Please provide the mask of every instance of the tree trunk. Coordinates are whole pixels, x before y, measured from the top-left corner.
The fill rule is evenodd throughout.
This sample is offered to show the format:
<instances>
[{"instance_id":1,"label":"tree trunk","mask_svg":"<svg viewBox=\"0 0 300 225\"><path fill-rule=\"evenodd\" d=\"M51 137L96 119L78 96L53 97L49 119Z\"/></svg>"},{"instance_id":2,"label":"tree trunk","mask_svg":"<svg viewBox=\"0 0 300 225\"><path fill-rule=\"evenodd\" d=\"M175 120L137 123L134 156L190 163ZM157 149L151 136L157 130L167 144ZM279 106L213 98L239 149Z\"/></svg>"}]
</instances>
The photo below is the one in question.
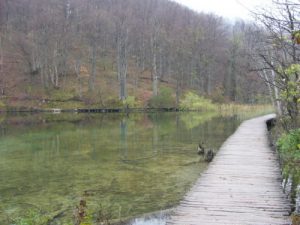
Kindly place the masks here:
<instances>
[{"instance_id":1,"label":"tree trunk","mask_svg":"<svg viewBox=\"0 0 300 225\"><path fill-rule=\"evenodd\" d=\"M211 72L210 65L208 65L207 77L206 84L206 92L209 96L211 93L211 82L212 84L211 79Z\"/></svg>"},{"instance_id":2,"label":"tree trunk","mask_svg":"<svg viewBox=\"0 0 300 225\"><path fill-rule=\"evenodd\" d=\"M152 74L153 78L153 95L156 96L158 95L158 81L157 68L156 63L157 59L156 57L156 53L154 53L153 56L153 72L152 70L153 76Z\"/></svg>"},{"instance_id":3,"label":"tree trunk","mask_svg":"<svg viewBox=\"0 0 300 225\"><path fill-rule=\"evenodd\" d=\"M0 85L1 90L0 91L1 91L1 95L4 95L5 93L4 75L3 70L4 55L3 50L3 39L1 31L0 32L0 77L1 87Z\"/></svg>"},{"instance_id":4,"label":"tree trunk","mask_svg":"<svg viewBox=\"0 0 300 225\"><path fill-rule=\"evenodd\" d=\"M91 63L91 74L89 80L89 91L93 91L95 86L96 69L97 52L96 45L94 42L93 45L91 52L92 50Z\"/></svg>"},{"instance_id":5,"label":"tree trunk","mask_svg":"<svg viewBox=\"0 0 300 225\"><path fill-rule=\"evenodd\" d=\"M275 99L276 103L276 108L277 112L281 117L282 113L282 109L281 102L279 94L279 92L278 88L275 83L275 71L273 70L271 70L271 82L274 88Z\"/></svg>"},{"instance_id":6,"label":"tree trunk","mask_svg":"<svg viewBox=\"0 0 300 225\"><path fill-rule=\"evenodd\" d=\"M176 104L177 108L179 108L180 98L180 88L179 81L177 78L176 85Z\"/></svg>"},{"instance_id":7,"label":"tree trunk","mask_svg":"<svg viewBox=\"0 0 300 225\"><path fill-rule=\"evenodd\" d=\"M154 35L153 34L152 45L152 55L153 53L152 62L152 71L153 87L153 96L157 96L158 94L158 82L157 65L157 38L156 31Z\"/></svg>"},{"instance_id":8,"label":"tree trunk","mask_svg":"<svg viewBox=\"0 0 300 225\"><path fill-rule=\"evenodd\" d=\"M231 64L230 81L231 86L230 89L230 100L232 101L236 101L236 51L235 47L233 47L231 59Z\"/></svg>"},{"instance_id":9,"label":"tree trunk","mask_svg":"<svg viewBox=\"0 0 300 225\"><path fill-rule=\"evenodd\" d=\"M275 103L273 91L271 85L270 80L266 71L264 70L262 71L265 81L266 79L266 84L268 88L268 90L272 104L275 109L276 109L276 105Z\"/></svg>"},{"instance_id":10,"label":"tree trunk","mask_svg":"<svg viewBox=\"0 0 300 225\"><path fill-rule=\"evenodd\" d=\"M127 75L127 59L128 49L127 43L128 37L128 33L127 29L125 32L121 27L121 29L118 35L117 44L117 49L118 53L117 57L118 71L119 87L120 85L119 92L119 99L122 101L124 101L127 97L126 83Z\"/></svg>"},{"instance_id":11,"label":"tree trunk","mask_svg":"<svg viewBox=\"0 0 300 225\"><path fill-rule=\"evenodd\" d=\"M80 68L81 70L81 60L79 59L77 59L75 65L75 71L77 76L78 86L78 94L80 99L82 99L82 83L80 75L81 73Z\"/></svg>"}]
</instances>

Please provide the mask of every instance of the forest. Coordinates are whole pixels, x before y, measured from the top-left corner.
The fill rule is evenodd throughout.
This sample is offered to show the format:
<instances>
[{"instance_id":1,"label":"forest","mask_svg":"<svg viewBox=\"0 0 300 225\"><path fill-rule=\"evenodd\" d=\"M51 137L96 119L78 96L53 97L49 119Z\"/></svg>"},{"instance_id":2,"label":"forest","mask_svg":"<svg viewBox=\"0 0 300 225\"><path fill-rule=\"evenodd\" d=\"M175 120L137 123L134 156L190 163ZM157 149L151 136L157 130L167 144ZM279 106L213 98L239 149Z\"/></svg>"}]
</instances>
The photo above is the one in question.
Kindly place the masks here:
<instances>
[{"instance_id":1,"label":"forest","mask_svg":"<svg viewBox=\"0 0 300 225\"><path fill-rule=\"evenodd\" d=\"M195 12L174 2L166 0L89 0L85 1L77 0L1 0L0 5L0 81L1 107L16 109L20 108L31 109L40 108L121 107L124 103L132 107L160 107L162 104L177 107L186 92L191 91L196 94L209 98L218 103L234 102L245 103L264 103L271 100L265 84L258 76L259 72L253 62L253 50L258 47L263 35L263 30L256 25L242 21L231 22L220 16Z\"/></svg>"},{"instance_id":2,"label":"forest","mask_svg":"<svg viewBox=\"0 0 300 225\"><path fill-rule=\"evenodd\" d=\"M267 113L277 113L268 116L268 134L264 119L259 119L259 125L249 126L237 144L235 154L241 151L255 169L255 165L267 170L278 171L279 189L284 188L292 206L290 212L294 224L300 224L299 188L300 184L300 120L299 116L300 90L300 6L299 0L274 0L269 8L259 7L252 11L252 20L230 20L214 14L197 12L170 0L0 0L0 181L1 203L0 208L0 223L17 225L72 224L119 224L153 212L172 209L177 206L202 172L209 168L209 163L235 131L245 119L250 123L258 123L247 119ZM254 187L265 183L253 184L244 170L244 181ZM212 155L210 161L205 160L204 149ZM122 113L88 113L93 109L97 112L126 112ZM271 148L277 148L279 158L275 157ZM237 170L227 171L236 172L242 171L245 165L240 165ZM266 154L261 154L258 147L259 142ZM270 156L275 164L269 167ZM269 174L268 178L274 183L275 178ZM234 163L242 163L234 157ZM258 207L259 214L265 211Z\"/></svg>"}]
</instances>

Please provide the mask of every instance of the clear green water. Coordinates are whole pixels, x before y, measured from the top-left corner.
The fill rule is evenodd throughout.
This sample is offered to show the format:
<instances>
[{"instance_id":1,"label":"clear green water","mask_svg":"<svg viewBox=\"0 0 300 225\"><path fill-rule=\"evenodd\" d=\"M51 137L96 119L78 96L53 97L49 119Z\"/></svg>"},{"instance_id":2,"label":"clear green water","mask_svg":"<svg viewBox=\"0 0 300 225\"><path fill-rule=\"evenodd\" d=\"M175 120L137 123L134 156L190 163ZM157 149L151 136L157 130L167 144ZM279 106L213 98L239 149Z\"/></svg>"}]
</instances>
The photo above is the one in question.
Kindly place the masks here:
<instances>
[{"instance_id":1,"label":"clear green water","mask_svg":"<svg viewBox=\"0 0 300 225\"><path fill-rule=\"evenodd\" d=\"M26 218L34 224L46 224L46 220L56 217L50 224L72 224L73 210L82 198L87 201L89 217L96 217L93 213L100 210L111 219L126 218L172 207L176 205L207 165L196 153L197 144L203 140L207 145L217 150L227 137L232 134L241 121L235 117L225 118L196 113L154 113L152 114L130 114L129 116L117 114L78 115L37 115L11 116L3 119L0 128L0 224L26 224Z\"/></svg>"}]
</instances>

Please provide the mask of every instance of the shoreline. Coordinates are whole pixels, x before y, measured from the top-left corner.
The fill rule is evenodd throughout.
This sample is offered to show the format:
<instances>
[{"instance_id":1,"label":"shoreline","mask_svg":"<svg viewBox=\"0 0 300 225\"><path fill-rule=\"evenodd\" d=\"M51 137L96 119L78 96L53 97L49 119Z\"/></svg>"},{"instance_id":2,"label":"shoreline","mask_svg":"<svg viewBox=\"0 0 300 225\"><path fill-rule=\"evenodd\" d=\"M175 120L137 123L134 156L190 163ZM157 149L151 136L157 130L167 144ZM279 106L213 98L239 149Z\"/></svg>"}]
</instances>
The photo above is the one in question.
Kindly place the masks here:
<instances>
[{"instance_id":1,"label":"shoreline","mask_svg":"<svg viewBox=\"0 0 300 225\"><path fill-rule=\"evenodd\" d=\"M175 108L85 108L65 109L58 108L40 109L36 109L28 108L30 109L25 109L19 108L21 109L16 109L0 110L0 113L51 113L55 114L64 113L122 113L143 112L168 112L199 111L199 112L204 110L185 110L177 108L173 107Z\"/></svg>"}]
</instances>

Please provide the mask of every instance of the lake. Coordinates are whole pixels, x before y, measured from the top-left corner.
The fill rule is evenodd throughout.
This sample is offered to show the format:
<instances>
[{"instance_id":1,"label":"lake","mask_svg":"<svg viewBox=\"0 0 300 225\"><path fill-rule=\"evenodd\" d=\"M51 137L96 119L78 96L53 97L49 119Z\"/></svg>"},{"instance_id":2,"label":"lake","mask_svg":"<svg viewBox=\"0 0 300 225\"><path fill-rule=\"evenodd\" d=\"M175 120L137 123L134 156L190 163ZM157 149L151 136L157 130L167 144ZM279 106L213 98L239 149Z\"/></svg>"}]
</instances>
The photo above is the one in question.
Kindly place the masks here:
<instances>
[{"instance_id":1,"label":"lake","mask_svg":"<svg viewBox=\"0 0 300 225\"><path fill-rule=\"evenodd\" d=\"M202 157L197 155L197 145L203 141L208 148L218 149L221 145L235 130L241 121L238 116L220 117L209 114L193 113L154 113L146 114L139 113L127 115L119 114L44 114L7 116L1 119L0 134L0 224L45 224L50 220L49 224L73 224L74 211L79 205L80 201L84 200L87 206L85 212L87 220L109 221L124 220L148 213L171 208L177 205L187 191L207 166Z\"/></svg>"}]
</instances>

